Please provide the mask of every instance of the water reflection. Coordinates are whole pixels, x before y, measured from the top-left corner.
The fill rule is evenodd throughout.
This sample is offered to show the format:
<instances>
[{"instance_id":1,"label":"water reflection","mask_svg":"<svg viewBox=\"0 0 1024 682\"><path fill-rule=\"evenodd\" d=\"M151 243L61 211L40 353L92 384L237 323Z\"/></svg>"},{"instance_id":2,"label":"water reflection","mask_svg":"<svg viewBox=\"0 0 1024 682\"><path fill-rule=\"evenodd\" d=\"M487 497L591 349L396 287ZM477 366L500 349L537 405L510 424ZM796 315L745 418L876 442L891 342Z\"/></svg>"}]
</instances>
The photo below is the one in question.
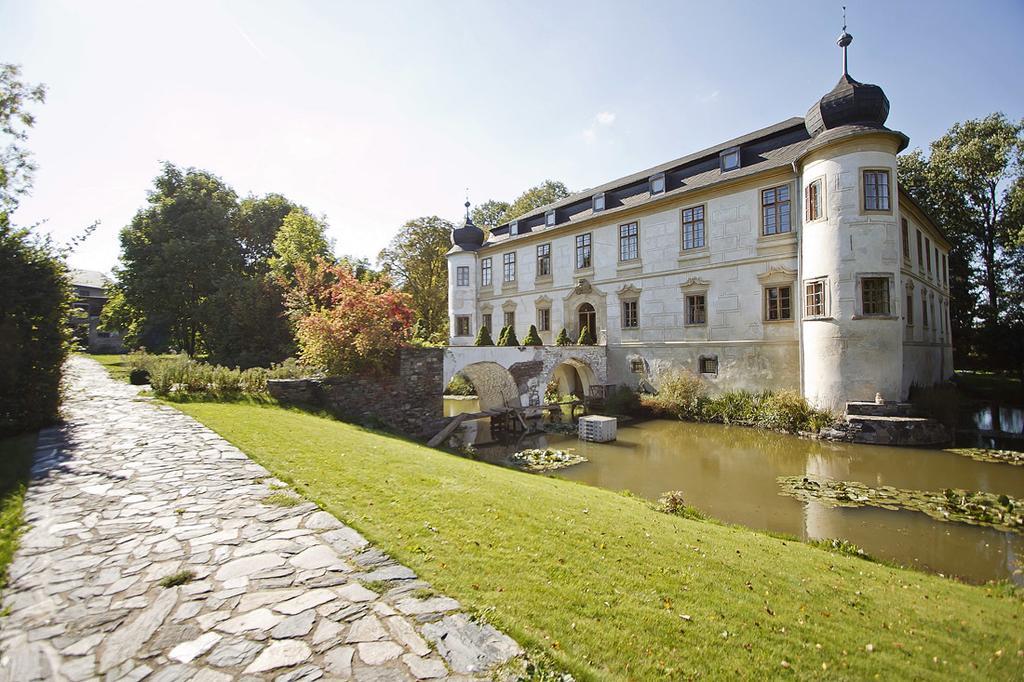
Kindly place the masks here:
<instances>
[{"instance_id":1,"label":"water reflection","mask_svg":"<svg viewBox=\"0 0 1024 682\"><path fill-rule=\"evenodd\" d=\"M626 489L654 500L665 490L682 490L686 501L718 519L751 527L788 533L803 538L846 538L874 556L972 581L1009 578L1023 585L1024 537L991 529L939 522L921 513L864 508L832 508L816 503L805 503L780 495L776 477L811 474L846 480L924 490L941 490L949 486L1024 496L1024 467L981 462L942 451L825 443L746 428L656 420L619 428L618 441L608 444L583 443L570 436L544 435L525 445L480 447L483 458L500 464L516 448L548 445L575 449L591 461L559 472L559 476L614 490Z\"/></svg>"}]
</instances>

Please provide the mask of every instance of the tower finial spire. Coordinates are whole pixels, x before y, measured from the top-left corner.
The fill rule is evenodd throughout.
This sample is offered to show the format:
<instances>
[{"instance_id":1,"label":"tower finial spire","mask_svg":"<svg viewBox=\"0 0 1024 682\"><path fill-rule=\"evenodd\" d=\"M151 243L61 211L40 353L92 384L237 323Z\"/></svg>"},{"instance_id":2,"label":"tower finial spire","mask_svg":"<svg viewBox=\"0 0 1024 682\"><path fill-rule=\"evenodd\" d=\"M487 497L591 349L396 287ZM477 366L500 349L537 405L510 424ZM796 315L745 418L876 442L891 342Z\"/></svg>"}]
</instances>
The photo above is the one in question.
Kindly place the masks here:
<instances>
[{"instance_id":1,"label":"tower finial spire","mask_svg":"<svg viewBox=\"0 0 1024 682\"><path fill-rule=\"evenodd\" d=\"M853 41L853 36L847 32L846 5L842 6L843 12L843 26L842 33L836 43L842 48L843 54L843 75L849 77L848 68L847 48Z\"/></svg>"},{"instance_id":2,"label":"tower finial spire","mask_svg":"<svg viewBox=\"0 0 1024 682\"><path fill-rule=\"evenodd\" d=\"M468 186L466 189L466 200L464 205L466 210L466 222L469 223L470 221L470 208L471 204L469 200L468 193Z\"/></svg>"}]
</instances>

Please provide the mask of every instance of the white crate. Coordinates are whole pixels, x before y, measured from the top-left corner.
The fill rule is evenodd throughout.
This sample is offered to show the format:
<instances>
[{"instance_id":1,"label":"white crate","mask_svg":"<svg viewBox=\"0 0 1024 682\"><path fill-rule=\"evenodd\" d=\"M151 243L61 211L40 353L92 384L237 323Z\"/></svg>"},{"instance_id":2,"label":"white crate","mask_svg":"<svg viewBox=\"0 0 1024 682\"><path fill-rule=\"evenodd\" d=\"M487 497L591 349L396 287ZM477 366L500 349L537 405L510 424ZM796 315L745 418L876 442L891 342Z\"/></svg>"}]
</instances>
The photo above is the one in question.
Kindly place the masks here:
<instances>
[{"instance_id":1,"label":"white crate","mask_svg":"<svg viewBox=\"0 0 1024 682\"><path fill-rule=\"evenodd\" d=\"M578 436L581 440L593 442L608 442L616 440L617 436L617 419L613 417L594 415L580 417L578 427Z\"/></svg>"}]
</instances>

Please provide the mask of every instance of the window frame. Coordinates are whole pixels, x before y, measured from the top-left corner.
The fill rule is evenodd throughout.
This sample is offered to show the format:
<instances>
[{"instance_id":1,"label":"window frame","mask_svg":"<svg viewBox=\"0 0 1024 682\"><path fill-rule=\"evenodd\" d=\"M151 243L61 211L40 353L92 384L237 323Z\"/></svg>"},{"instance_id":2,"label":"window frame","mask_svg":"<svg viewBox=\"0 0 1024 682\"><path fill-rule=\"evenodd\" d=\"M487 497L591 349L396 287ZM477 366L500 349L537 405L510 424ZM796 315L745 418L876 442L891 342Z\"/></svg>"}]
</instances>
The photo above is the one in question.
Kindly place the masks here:
<instances>
[{"instance_id":1,"label":"window frame","mask_svg":"<svg viewBox=\"0 0 1024 682\"><path fill-rule=\"evenodd\" d=\"M707 325L707 291L693 291L684 294L684 326L689 327L701 327ZM701 320L697 322L692 314L699 309L701 313ZM699 306L695 306L696 301L690 301L699 297L701 301Z\"/></svg>"},{"instance_id":2,"label":"window frame","mask_svg":"<svg viewBox=\"0 0 1024 682\"><path fill-rule=\"evenodd\" d=\"M698 374L711 374L717 376L719 372L719 360L717 355L701 355L698 359ZM709 366L713 366L713 370L707 369L705 363L709 363Z\"/></svg>"},{"instance_id":3,"label":"window frame","mask_svg":"<svg viewBox=\"0 0 1024 682\"><path fill-rule=\"evenodd\" d=\"M621 328L625 330L639 329L639 300L636 298L621 300ZM631 313L629 310L630 306L632 309Z\"/></svg>"},{"instance_id":4,"label":"window frame","mask_svg":"<svg viewBox=\"0 0 1024 682\"><path fill-rule=\"evenodd\" d=\"M516 236L519 234L518 225L518 220L514 220L509 222L509 232L510 236Z\"/></svg>"},{"instance_id":5,"label":"window frame","mask_svg":"<svg viewBox=\"0 0 1024 682\"><path fill-rule=\"evenodd\" d=\"M806 185L805 190L805 222L810 223L820 221L826 219L824 197L825 179L824 175L816 178ZM813 203L811 198L812 190L815 197Z\"/></svg>"},{"instance_id":6,"label":"window frame","mask_svg":"<svg viewBox=\"0 0 1024 682\"><path fill-rule=\"evenodd\" d=\"M593 269L593 232L588 232L576 235L574 240L575 246L575 258L574 262L576 271L584 271ZM586 262L581 264L581 255L585 254Z\"/></svg>"},{"instance_id":7,"label":"window frame","mask_svg":"<svg viewBox=\"0 0 1024 682\"><path fill-rule=\"evenodd\" d=\"M481 326L487 328L489 333L493 332L493 313L482 313L482 322Z\"/></svg>"},{"instance_id":8,"label":"window frame","mask_svg":"<svg viewBox=\"0 0 1024 682\"><path fill-rule=\"evenodd\" d=\"M785 322L791 322L794 320L793 309L793 288L792 284L777 284L763 286L763 310L762 321L770 323ZM776 308L779 316L775 318L771 318L772 307L772 303L770 299L770 293L773 289L777 292ZM787 290L788 304L788 315L783 317L782 296L782 290Z\"/></svg>"},{"instance_id":9,"label":"window frame","mask_svg":"<svg viewBox=\"0 0 1024 682\"><path fill-rule=\"evenodd\" d=\"M466 315L455 315L455 337L468 337L472 336L470 316ZM463 333L463 324L465 328L465 333Z\"/></svg>"},{"instance_id":10,"label":"window frame","mask_svg":"<svg viewBox=\"0 0 1024 682\"><path fill-rule=\"evenodd\" d=\"M515 328L515 310L504 310L503 313L503 328L510 327Z\"/></svg>"},{"instance_id":11,"label":"window frame","mask_svg":"<svg viewBox=\"0 0 1024 682\"><path fill-rule=\"evenodd\" d=\"M555 208L550 210L545 213L545 227L552 227L556 225L557 219Z\"/></svg>"},{"instance_id":12,"label":"window frame","mask_svg":"<svg viewBox=\"0 0 1024 682\"><path fill-rule=\"evenodd\" d=\"M802 300L801 305L802 313L802 319L807 320L823 320L830 319L831 315L830 306L830 286L828 277L817 277L803 280L802 287ZM821 291L813 295L820 295L821 300L814 305L820 308L820 312L816 313L810 312L810 306L808 303L808 288L812 286L820 287Z\"/></svg>"},{"instance_id":13,"label":"window frame","mask_svg":"<svg viewBox=\"0 0 1024 682\"><path fill-rule=\"evenodd\" d=\"M926 271L930 280L933 272L932 261L932 246L930 238L927 236L925 236Z\"/></svg>"},{"instance_id":14,"label":"window frame","mask_svg":"<svg viewBox=\"0 0 1024 682\"><path fill-rule=\"evenodd\" d=\"M536 246L536 264L537 268L536 279L548 278L552 277L551 258L551 243L547 242ZM542 249L546 250L542 254Z\"/></svg>"},{"instance_id":15,"label":"window frame","mask_svg":"<svg viewBox=\"0 0 1024 682\"><path fill-rule=\"evenodd\" d=\"M618 225L619 245L619 263L631 263L640 260L639 239L639 220ZM623 257L623 239L628 240L627 245L631 240L634 255L631 257ZM623 228L633 228L632 234L623 234Z\"/></svg>"},{"instance_id":16,"label":"window frame","mask_svg":"<svg viewBox=\"0 0 1024 682\"><path fill-rule=\"evenodd\" d=\"M910 251L909 223L907 218L901 216L901 246L903 251L902 256L904 261L909 264L911 262Z\"/></svg>"},{"instance_id":17,"label":"window frame","mask_svg":"<svg viewBox=\"0 0 1024 682\"><path fill-rule=\"evenodd\" d=\"M667 191L667 180L665 172L661 172L651 176L649 179L649 192L652 196L662 194ZM656 183L661 182L661 188L656 190Z\"/></svg>"},{"instance_id":18,"label":"window frame","mask_svg":"<svg viewBox=\"0 0 1024 682\"><path fill-rule=\"evenodd\" d=\"M606 195L603 191L592 196L592 211L595 213L603 211L606 209Z\"/></svg>"},{"instance_id":19,"label":"window frame","mask_svg":"<svg viewBox=\"0 0 1024 682\"><path fill-rule=\"evenodd\" d=\"M481 260L481 287L492 286L493 281L492 278L492 273L493 265L491 257L486 257Z\"/></svg>"},{"instance_id":20,"label":"window frame","mask_svg":"<svg viewBox=\"0 0 1024 682\"><path fill-rule=\"evenodd\" d=\"M860 202L862 214L892 214L893 199L892 184L892 169L881 167L864 167L859 169L860 185ZM868 174L885 174L886 181L884 185L885 189L885 207L868 208ZM883 187L881 183L870 183L870 186L878 188ZM881 195L876 195L875 199L881 200Z\"/></svg>"},{"instance_id":21,"label":"window frame","mask_svg":"<svg viewBox=\"0 0 1024 682\"><path fill-rule=\"evenodd\" d=\"M858 273L856 278L857 282L856 296L857 312L854 318L893 319L895 303L893 299L894 277L891 273L874 272L870 273ZM867 287L868 282L885 282L885 291L884 310L868 312Z\"/></svg>"},{"instance_id":22,"label":"window frame","mask_svg":"<svg viewBox=\"0 0 1024 682\"><path fill-rule=\"evenodd\" d=\"M503 284L508 284L515 283L517 275L516 270L516 251L513 251L502 254L503 270L503 276L502 280Z\"/></svg>"},{"instance_id":23,"label":"window frame","mask_svg":"<svg viewBox=\"0 0 1024 682\"><path fill-rule=\"evenodd\" d=\"M766 239L793 235L792 204L792 186L789 182L774 186L763 188L759 190L760 217L761 223L760 237ZM768 234L767 210L770 206L773 211L776 223L774 232ZM782 206L786 205L787 225L786 230L779 230L779 224L783 213ZM765 195L769 192L774 192L774 197L770 204L765 204ZM786 191L787 199L780 201L778 197L778 191L783 189Z\"/></svg>"},{"instance_id":24,"label":"window frame","mask_svg":"<svg viewBox=\"0 0 1024 682\"><path fill-rule=\"evenodd\" d=\"M916 229L917 238L916 239L918 267L918 271L924 273L923 250L923 234L920 229Z\"/></svg>"},{"instance_id":25,"label":"window frame","mask_svg":"<svg viewBox=\"0 0 1024 682\"><path fill-rule=\"evenodd\" d=\"M905 313L905 321L907 327L914 327L914 298L913 289L907 289L906 298L907 305Z\"/></svg>"},{"instance_id":26,"label":"window frame","mask_svg":"<svg viewBox=\"0 0 1024 682\"><path fill-rule=\"evenodd\" d=\"M551 332L551 307L537 307L537 328L539 332Z\"/></svg>"},{"instance_id":27,"label":"window frame","mask_svg":"<svg viewBox=\"0 0 1024 682\"><path fill-rule=\"evenodd\" d=\"M720 172L724 173L742 168L742 161L741 146L734 146L719 152ZM731 167L727 165L727 159L735 154L735 165L731 166Z\"/></svg>"},{"instance_id":28,"label":"window frame","mask_svg":"<svg viewBox=\"0 0 1024 682\"><path fill-rule=\"evenodd\" d=\"M681 228L681 251L696 251L707 247L706 235L707 231L706 204L702 203L682 208L680 212ZM693 245L686 247L687 225L691 225L692 239ZM692 212L693 216L698 209L700 212L700 218L693 218L687 222L686 218L687 212ZM696 245L696 226L699 222L700 228L700 244Z\"/></svg>"},{"instance_id":29,"label":"window frame","mask_svg":"<svg viewBox=\"0 0 1024 682\"><path fill-rule=\"evenodd\" d=\"M469 270L470 270L469 266L456 266L456 287L468 287L470 277Z\"/></svg>"}]
</instances>

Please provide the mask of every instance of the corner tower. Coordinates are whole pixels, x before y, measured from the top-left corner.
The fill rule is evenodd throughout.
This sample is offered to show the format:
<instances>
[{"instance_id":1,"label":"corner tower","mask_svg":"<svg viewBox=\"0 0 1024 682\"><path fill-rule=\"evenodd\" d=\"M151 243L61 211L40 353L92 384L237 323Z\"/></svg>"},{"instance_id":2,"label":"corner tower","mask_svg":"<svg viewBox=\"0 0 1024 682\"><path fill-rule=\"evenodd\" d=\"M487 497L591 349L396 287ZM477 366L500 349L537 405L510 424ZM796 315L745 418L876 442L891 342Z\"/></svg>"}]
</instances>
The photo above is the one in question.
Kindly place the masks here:
<instances>
[{"instance_id":1,"label":"corner tower","mask_svg":"<svg viewBox=\"0 0 1024 682\"><path fill-rule=\"evenodd\" d=\"M859 83L848 74L847 50L853 39L845 27L837 42L843 53L843 73L835 87L810 108L804 121L811 140L797 164L803 191L803 225L800 249L802 306L801 337L801 383L803 395L816 406L841 411L848 400L873 400L878 393L886 400L902 399L902 346L900 248L896 156L908 145L908 137L885 127L890 105L880 86Z\"/></svg>"},{"instance_id":2,"label":"corner tower","mask_svg":"<svg viewBox=\"0 0 1024 682\"><path fill-rule=\"evenodd\" d=\"M451 235L452 247L447 253L448 269L448 297L449 345L472 345L479 323L476 317L478 282L477 252L482 246L485 236L483 231L473 224L470 214L470 203L467 199L465 205L466 213L464 226L453 230Z\"/></svg>"}]
</instances>

